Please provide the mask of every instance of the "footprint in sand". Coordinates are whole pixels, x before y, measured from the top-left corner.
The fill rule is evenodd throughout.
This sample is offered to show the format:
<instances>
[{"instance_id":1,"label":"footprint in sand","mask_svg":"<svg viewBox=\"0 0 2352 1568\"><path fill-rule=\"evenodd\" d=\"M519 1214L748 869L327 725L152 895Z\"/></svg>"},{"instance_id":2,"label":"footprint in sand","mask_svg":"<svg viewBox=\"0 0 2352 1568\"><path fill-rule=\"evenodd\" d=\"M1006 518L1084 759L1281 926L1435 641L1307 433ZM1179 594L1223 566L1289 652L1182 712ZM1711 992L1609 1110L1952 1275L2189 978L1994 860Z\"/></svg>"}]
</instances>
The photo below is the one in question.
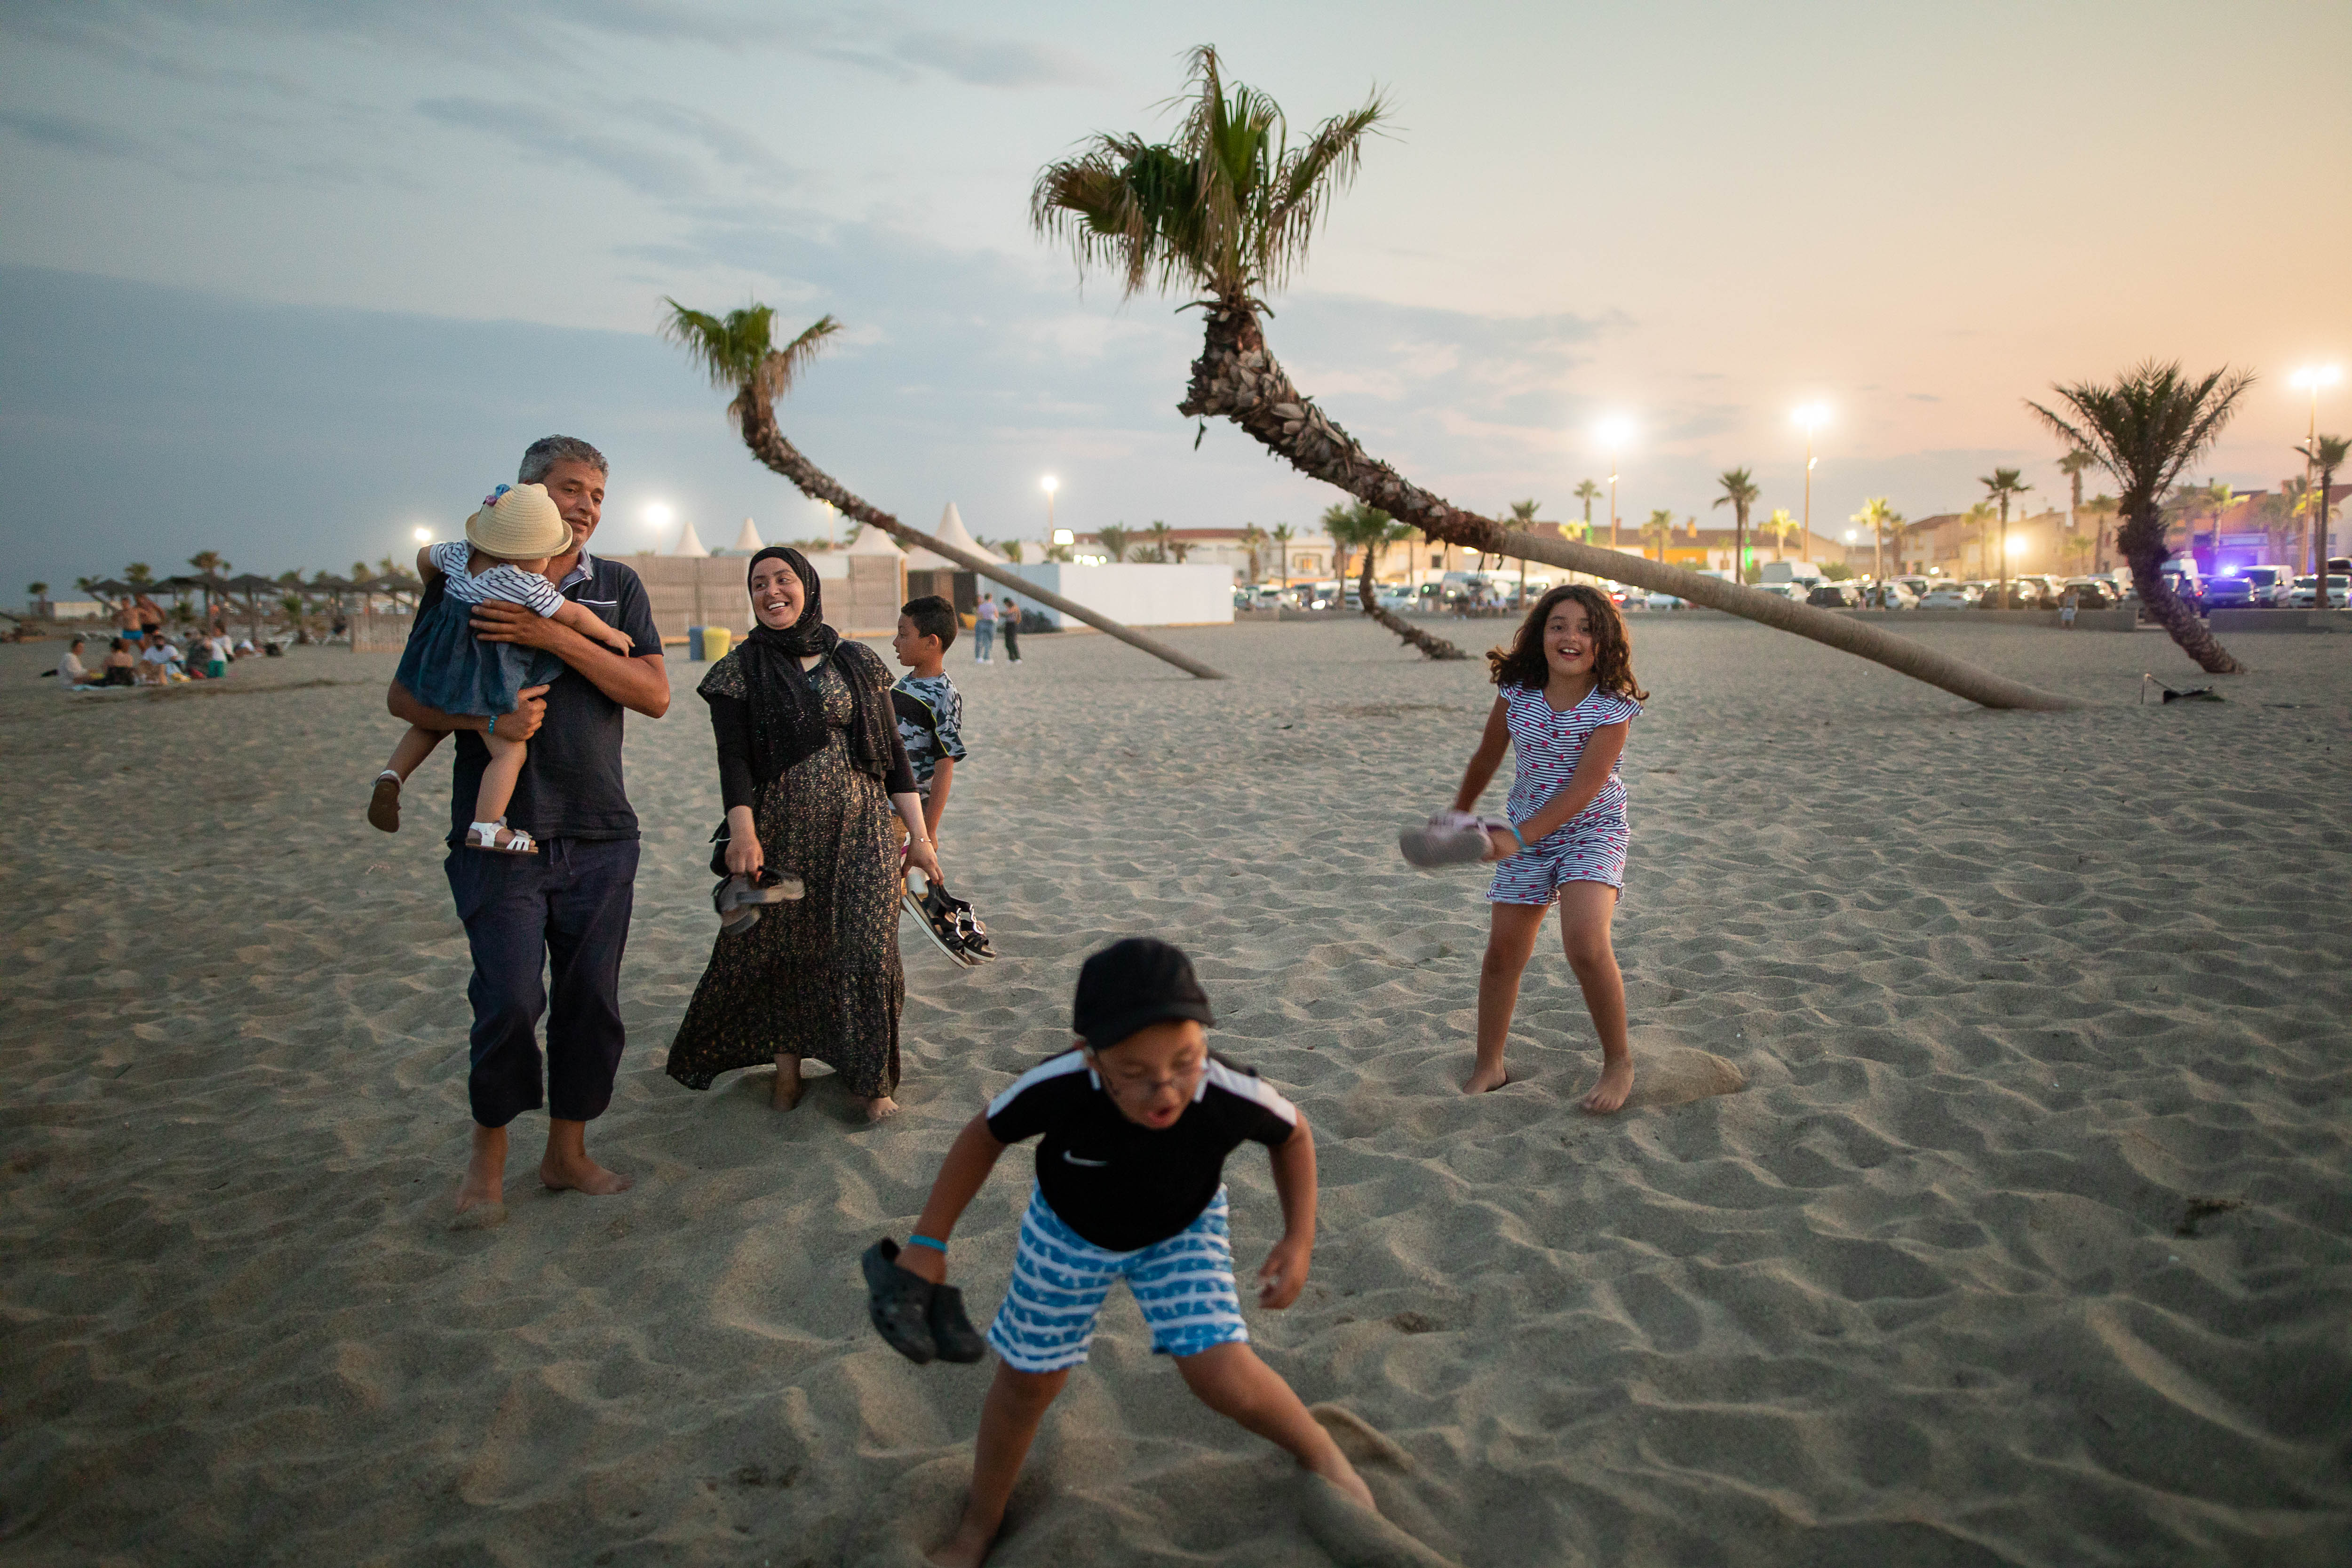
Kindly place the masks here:
<instances>
[{"instance_id":1,"label":"footprint in sand","mask_svg":"<svg viewBox=\"0 0 2352 1568\"><path fill-rule=\"evenodd\" d=\"M1343 1568L1454 1568L1453 1561L1423 1542L1430 1539L1444 1539L1445 1532L1402 1479L1415 1469L1412 1457L1399 1445L1350 1411L1328 1402L1311 1406L1308 1413L1326 1428L1372 1491L1381 1511L1371 1515L1319 1476L1302 1474L1301 1520L1310 1536Z\"/></svg>"}]
</instances>

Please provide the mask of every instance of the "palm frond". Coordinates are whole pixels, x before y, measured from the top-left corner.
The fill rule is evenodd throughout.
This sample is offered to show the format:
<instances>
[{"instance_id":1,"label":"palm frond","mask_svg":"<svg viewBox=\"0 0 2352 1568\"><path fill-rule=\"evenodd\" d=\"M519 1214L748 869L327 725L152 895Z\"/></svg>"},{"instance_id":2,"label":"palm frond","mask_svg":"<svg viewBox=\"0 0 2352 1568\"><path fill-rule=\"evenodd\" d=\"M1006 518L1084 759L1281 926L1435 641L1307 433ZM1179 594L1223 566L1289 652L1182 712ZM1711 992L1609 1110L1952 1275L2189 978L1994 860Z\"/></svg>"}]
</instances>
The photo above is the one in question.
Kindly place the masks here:
<instances>
[{"instance_id":1,"label":"palm frond","mask_svg":"<svg viewBox=\"0 0 2352 1568\"><path fill-rule=\"evenodd\" d=\"M814 358L824 340L842 331L842 324L829 313L819 318L784 347L763 354L747 387L753 395L771 405L789 391L797 374Z\"/></svg>"},{"instance_id":2,"label":"palm frond","mask_svg":"<svg viewBox=\"0 0 2352 1568\"><path fill-rule=\"evenodd\" d=\"M682 347L719 390L740 390L756 375L762 357L772 349L772 309L754 304L718 316L687 308L666 295L664 301L670 310L657 329L662 339Z\"/></svg>"},{"instance_id":3,"label":"palm frond","mask_svg":"<svg viewBox=\"0 0 2352 1568\"><path fill-rule=\"evenodd\" d=\"M2099 465L2114 475L2127 496L2153 500L2171 486L2184 469L2211 447L2254 379L2251 373L2219 370L2197 381L2183 376L2177 362L2165 363L2150 360L2128 370L2112 384L2086 383L2053 386L2063 413L2029 400L2026 405L2055 434L2091 452Z\"/></svg>"}]
</instances>

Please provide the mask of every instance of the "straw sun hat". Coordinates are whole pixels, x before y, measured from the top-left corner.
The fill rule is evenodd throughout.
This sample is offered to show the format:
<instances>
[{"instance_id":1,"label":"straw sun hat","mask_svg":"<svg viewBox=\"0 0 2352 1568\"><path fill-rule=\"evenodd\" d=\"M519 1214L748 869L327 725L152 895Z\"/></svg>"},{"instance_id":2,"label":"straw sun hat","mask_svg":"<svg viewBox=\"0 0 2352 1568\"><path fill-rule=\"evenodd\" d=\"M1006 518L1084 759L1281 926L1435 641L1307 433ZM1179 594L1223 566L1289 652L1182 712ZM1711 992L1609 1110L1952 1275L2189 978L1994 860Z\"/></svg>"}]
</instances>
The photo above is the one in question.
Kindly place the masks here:
<instances>
[{"instance_id":1,"label":"straw sun hat","mask_svg":"<svg viewBox=\"0 0 2352 1568\"><path fill-rule=\"evenodd\" d=\"M542 484L500 485L466 521L468 542L487 554L506 560L533 560L555 555L568 549L572 542L572 531Z\"/></svg>"}]
</instances>

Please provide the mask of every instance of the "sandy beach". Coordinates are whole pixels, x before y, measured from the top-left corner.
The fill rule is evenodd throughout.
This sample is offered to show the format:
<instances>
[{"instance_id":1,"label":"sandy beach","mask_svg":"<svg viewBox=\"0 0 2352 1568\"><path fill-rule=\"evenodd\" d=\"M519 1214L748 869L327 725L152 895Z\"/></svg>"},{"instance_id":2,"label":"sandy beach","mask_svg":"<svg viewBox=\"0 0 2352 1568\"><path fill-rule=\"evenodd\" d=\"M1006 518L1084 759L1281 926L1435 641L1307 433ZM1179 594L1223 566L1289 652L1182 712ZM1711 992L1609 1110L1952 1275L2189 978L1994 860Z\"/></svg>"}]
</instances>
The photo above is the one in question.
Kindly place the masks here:
<instances>
[{"instance_id":1,"label":"sandy beach","mask_svg":"<svg viewBox=\"0 0 2352 1568\"><path fill-rule=\"evenodd\" d=\"M951 653L971 746L942 836L948 874L991 924L1001 963L962 973L906 931L905 1115L867 1130L827 1078L782 1116L756 1072L694 1095L663 1075L666 1047L714 939L703 844L720 812L709 728L681 661L667 720L629 720L626 766L646 842L622 995L631 1046L593 1150L638 1185L607 1200L543 1194L519 1156L501 1227L453 1233L446 1214L467 1150L465 946L440 869L447 748L412 785L408 831L387 837L362 821L368 780L397 732L381 703L393 657L304 649L160 696L64 698L36 678L58 645L0 648L5 897L0 899L0 1563L904 1564L952 1521L988 1369L908 1365L866 1324L857 1251L908 1226L951 1135L986 1097L1063 1045L1077 962L1111 937L1149 931L1191 952L1221 1016L1213 1044L1274 1079L1316 1126L1323 1212L1313 1280L1292 1310L1250 1313L1259 1351L1309 1401L1343 1405L1396 1446L1362 1467L1391 1520L1456 1564L2340 1564L2352 1531L2352 638L2245 636L2224 704L2138 705L2141 673L2206 684L2162 637L1934 624L1917 636L2089 704L2062 716L1988 712L1797 638L1706 616L1634 618L1636 668L1654 697L1628 747L1633 856L1616 929L1641 1079L1622 1116L1579 1113L1599 1052L1552 935L1528 974L1504 1091L1465 1100L1485 874L1410 871L1394 834L1451 791L1492 696L1476 664L1430 665L1361 622L1168 633L1234 679L1198 683L1097 636L1029 637L1020 668ZM1038 1441L997 1563L1426 1563L1314 1510L1287 1458L1191 1402L1123 1293ZM1028 1152L1011 1155L958 1231L953 1276L992 1312L1028 1187ZM1247 1147L1231 1163L1237 1264L1251 1272L1280 1227L1265 1160ZM1447 628L1483 648L1501 622Z\"/></svg>"}]
</instances>

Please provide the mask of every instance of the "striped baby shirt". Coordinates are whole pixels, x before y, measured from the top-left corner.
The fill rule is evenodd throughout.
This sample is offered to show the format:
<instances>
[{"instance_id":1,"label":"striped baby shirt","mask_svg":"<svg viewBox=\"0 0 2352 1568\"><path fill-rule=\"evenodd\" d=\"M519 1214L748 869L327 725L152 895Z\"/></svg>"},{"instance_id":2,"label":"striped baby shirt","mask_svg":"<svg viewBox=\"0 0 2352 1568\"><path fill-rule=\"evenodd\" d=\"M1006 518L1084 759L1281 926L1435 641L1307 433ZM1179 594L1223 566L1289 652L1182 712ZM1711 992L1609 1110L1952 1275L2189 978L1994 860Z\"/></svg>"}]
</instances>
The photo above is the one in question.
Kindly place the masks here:
<instances>
[{"instance_id":1,"label":"striped baby shirt","mask_svg":"<svg viewBox=\"0 0 2352 1568\"><path fill-rule=\"evenodd\" d=\"M561 593L546 578L504 561L494 563L478 574L467 572L472 547L467 541L450 541L431 545L429 559L445 576L446 596L472 605L492 601L522 605L542 617L553 617L565 602Z\"/></svg>"}]
</instances>

